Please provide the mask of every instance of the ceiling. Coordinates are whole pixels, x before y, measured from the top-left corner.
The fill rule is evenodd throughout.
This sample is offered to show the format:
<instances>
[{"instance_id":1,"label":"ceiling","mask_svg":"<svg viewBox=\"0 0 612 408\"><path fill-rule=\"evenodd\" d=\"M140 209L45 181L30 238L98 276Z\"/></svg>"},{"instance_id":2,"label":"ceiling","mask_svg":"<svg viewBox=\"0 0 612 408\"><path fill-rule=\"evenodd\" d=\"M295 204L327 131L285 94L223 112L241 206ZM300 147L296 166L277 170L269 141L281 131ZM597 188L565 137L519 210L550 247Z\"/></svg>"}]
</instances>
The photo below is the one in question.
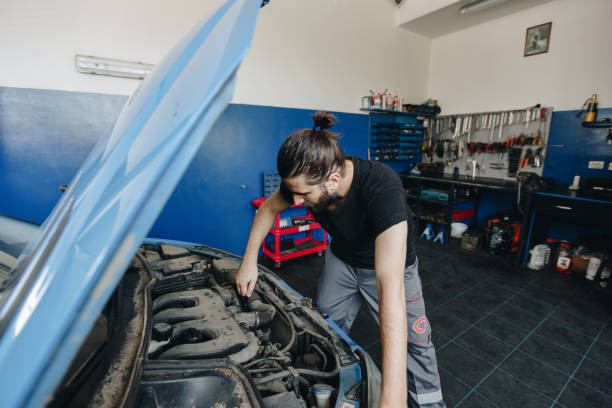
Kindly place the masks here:
<instances>
[{"instance_id":1,"label":"ceiling","mask_svg":"<svg viewBox=\"0 0 612 408\"><path fill-rule=\"evenodd\" d=\"M443 1L439 0L404 0L397 12L396 21L398 26L431 38L438 37L525 10L555 0L508 0L485 9L468 14L460 14L460 8L476 0ZM441 7L437 8L431 6L436 4ZM424 6L423 1L427 2Z\"/></svg>"}]
</instances>

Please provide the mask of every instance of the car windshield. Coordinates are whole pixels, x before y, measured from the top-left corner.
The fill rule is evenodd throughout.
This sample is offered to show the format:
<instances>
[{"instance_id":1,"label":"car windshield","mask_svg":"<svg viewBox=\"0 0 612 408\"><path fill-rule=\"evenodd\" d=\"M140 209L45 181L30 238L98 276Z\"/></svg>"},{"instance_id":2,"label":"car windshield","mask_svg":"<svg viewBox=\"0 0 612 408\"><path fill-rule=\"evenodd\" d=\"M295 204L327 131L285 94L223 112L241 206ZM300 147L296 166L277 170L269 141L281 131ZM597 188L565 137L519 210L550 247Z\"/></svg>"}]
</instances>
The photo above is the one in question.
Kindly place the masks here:
<instances>
[{"instance_id":1,"label":"car windshield","mask_svg":"<svg viewBox=\"0 0 612 408\"><path fill-rule=\"evenodd\" d=\"M30 241L33 240L38 230L38 226L24 221L9 217L0 215L0 291L3 286L3 283L9 278L11 269L14 267L17 259Z\"/></svg>"}]
</instances>

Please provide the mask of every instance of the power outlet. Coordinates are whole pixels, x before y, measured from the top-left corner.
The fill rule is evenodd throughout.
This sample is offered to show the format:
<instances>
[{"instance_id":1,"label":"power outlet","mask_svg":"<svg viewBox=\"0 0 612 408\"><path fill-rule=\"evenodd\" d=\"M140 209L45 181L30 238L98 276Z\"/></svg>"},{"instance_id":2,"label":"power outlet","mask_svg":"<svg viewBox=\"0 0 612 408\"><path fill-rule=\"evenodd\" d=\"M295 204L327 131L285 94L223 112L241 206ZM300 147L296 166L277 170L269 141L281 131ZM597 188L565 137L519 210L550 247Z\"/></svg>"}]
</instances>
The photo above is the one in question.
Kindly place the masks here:
<instances>
[{"instance_id":1,"label":"power outlet","mask_svg":"<svg viewBox=\"0 0 612 408\"><path fill-rule=\"evenodd\" d=\"M604 161L589 161L588 164L588 169L604 169Z\"/></svg>"}]
</instances>

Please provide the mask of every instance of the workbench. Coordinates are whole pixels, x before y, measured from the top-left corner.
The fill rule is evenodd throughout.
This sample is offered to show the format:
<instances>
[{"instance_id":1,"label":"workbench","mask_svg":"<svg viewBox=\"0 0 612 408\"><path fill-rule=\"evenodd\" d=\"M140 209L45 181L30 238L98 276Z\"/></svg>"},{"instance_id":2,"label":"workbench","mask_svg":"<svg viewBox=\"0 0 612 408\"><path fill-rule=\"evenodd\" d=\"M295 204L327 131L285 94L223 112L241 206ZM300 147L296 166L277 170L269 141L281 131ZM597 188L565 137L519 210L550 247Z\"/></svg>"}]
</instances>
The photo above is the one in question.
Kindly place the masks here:
<instances>
[{"instance_id":1,"label":"workbench","mask_svg":"<svg viewBox=\"0 0 612 408\"><path fill-rule=\"evenodd\" d=\"M404 187L410 191L405 196L412 204L416 218L420 216L421 203L436 204L445 208L447 217L444 223L447 234L450 235L450 224L454 221L452 217L452 207L463 202L473 202L474 213L471 220L470 227L477 227L478 215L480 205L481 191L488 191L518 194L518 182L511 180L505 180L483 177L458 176L454 177L450 175L429 176L425 175L400 174ZM421 198L420 193L425 186L429 188L439 188L449 191L451 197L448 201L432 200ZM515 263L520 264L525 246L528 217L523 217ZM522 191L525 202L525 208L530 208L532 195ZM469 191L469 197L456 194L459 190Z\"/></svg>"}]
</instances>

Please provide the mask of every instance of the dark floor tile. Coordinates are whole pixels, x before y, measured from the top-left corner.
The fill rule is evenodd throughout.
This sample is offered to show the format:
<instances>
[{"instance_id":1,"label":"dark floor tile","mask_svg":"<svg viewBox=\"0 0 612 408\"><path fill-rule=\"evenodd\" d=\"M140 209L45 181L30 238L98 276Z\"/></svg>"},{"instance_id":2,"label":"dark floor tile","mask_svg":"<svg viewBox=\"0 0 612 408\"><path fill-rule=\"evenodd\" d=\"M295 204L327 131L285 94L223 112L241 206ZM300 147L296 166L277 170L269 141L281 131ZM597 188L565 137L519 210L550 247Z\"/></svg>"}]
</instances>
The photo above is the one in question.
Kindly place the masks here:
<instances>
[{"instance_id":1,"label":"dark floor tile","mask_svg":"<svg viewBox=\"0 0 612 408\"><path fill-rule=\"evenodd\" d=\"M539 283L541 287L549 291L554 292L561 294L568 294L574 290L576 286L575 279L571 276L560 274L554 271L550 270L545 270L541 279Z\"/></svg>"},{"instance_id":2,"label":"dark floor tile","mask_svg":"<svg viewBox=\"0 0 612 408\"><path fill-rule=\"evenodd\" d=\"M604 367L590 360L585 359L575 375L576 379L612 397L612 369Z\"/></svg>"},{"instance_id":3,"label":"dark floor tile","mask_svg":"<svg viewBox=\"0 0 612 408\"><path fill-rule=\"evenodd\" d=\"M475 392L474 392L465 399L461 405L461 407L468 408L494 408L498 406L487 399L483 396Z\"/></svg>"},{"instance_id":4,"label":"dark floor tile","mask_svg":"<svg viewBox=\"0 0 612 408\"><path fill-rule=\"evenodd\" d=\"M491 374L476 390L491 401L503 408L528 408L550 407L552 401L540 393L532 389L510 376L498 370Z\"/></svg>"},{"instance_id":5,"label":"dark floor tile","mask_svg":"<svg viewBox=\"0 0 612 408\"><path fill-rule=\"evenodd\" d=\"M475 327L492 336L493 336L502 341L506 344L513 347L520 343L529 333L527 330L517 325L511 324L506 321L500 319L493 315L489 315L481 321L477 323Z\"/></svg>"},{"instance_id":6,"label":"dark floor tile","mask_svg":"<svg viewBox=\"0 0 612 408\"><path fill-rule=\"evenodd\" d=\"M453 375L449 373L443 369L439 369L442 390L443 396L444 401L447 407L453 407L469 392L470 388L463 384Z\"/></svg>"},{"instance_id":7,"label":"dark floor tile","mask_svg":"<svg viewBox=\"0 0 612 408\"><path fill-rule=\"evenodd\" d=\"M448 300L448 294L445 292L434 283L426 284L422 287L424 301L428 310L430 310L438 306L447 300Z\"/></svg>"},{"instance_id":8,"label":"dark floor tile","mask_svg":"<svg viewBox=\"0 0 612 408\"><path fill-rule=\"evenodd\" d=\"M444 278L439 280L435 282L437 287L444 293L447 298L452 298L470 289L470 287L460 282L449 277L448 278Z\"/></svg>"},{"instance_id":9,"label":"dark floor tile","mask_svg":"<svg viewBox=\"0 0 612 408\"><path fill-rule=\"evenodd\" d=\"M470 325L466 322L461 320L445 310L439 309L427 315L432 329L432 333L438 333L450 339L454 337Z\"/></svg>"},{"instance_id":10,"label":"dark floor tile","mask_svg":"<svg viewBox=\"0 0 612 408\"><path fill-rule=\"evenodd\" d=\"M526 278L517 274L516 271L493 270L490 266L491 270L491 281L497 284L513 290L520 290L530 283Z\"/></svg>"},{"instance_id":11,"label":"dark floor tile","mask_svg":"<svg viewBox=\"0 0 612 408\"><path fill-rule=\"evenodd\" d=\"M604 322L610 317L612 310L610 297L608 297L598 292L590 291L586 293L579 293L566 300L562 303L561 308L569 310L579 315L587 317L592 320Z\"/></svg>"},{"instance_id":12,"label":"dark floor tile","mask_svg":"<svg viewBox=\"0 0 612 408\"><path fill-rule=\"evenodd\" d=\"M612 368L612 346L608 345L602 341L598 340L593 346L589 352L588 357L596 362L609 368Z\"/></svg>"},{"instance_id":13,"label":"dark floor tile","mask_svg":"<svg viewBox=\"0 0 612 408\"><path fill-rule=\"evenodd\" d=\"M582 358L582 354L571 351L553 342L555 338L548 339L537 335L531 335L518 349L529 354L533 357L559 370L568 375L572 373Z\"/></svg>"},{"instance_id":14,"label":"dark floor tile","mask_svg":"<svg viewBox=\"0 0 612 408\"><path fill-rule=\"evenodd\" d=\"M486 286L482 287L484 293L489 296L493 297L497 300L504 301L512 297L516 294L516 291L514 290L498 284L494 282L487 282Z\"/></svg>"},{"instance_id":15,"label":"dark floor tile","mask_svg":"<svg viewBox=\"0 0 612 408\"><path fill-rule=\"evenodd\" d=\"M521 352L514 352L499 368L519 380L551 398L554 399L562 389L568 379L568 375L563 374L549 367Z\"/></svg>"},{"instance_id":16,"label":"dark floor tile","mask_svg":"<svg viewBox=\"0 0 612 408\"><path fill-rule=\"evenodd\" d=\"M603 331L600 335L598 339L598 341L606 344L610 346L612 346L612 321L607 324L607 325Z\"/></svg>"},{"instance_id":17,"label":"dark floor tile","mask_svg":"<svg viewBox=\"0 0 612 408\"><path fill-rule=\"evenodd\" d=\"M601 322L593 320L585 316L577 314L566 309L559 308L551 314L548 320L554 323L580 333L587 337L594 338L603 326Z\"/></svg>"},{"instance_id":18,"label":"dark floor tile","mask_svg":"<svg viewBox=\"0 0 612 408\"><path fill-rule=\"evenodd\" d=\"M567 293L554 292L543 288L537 284L533 284L526 288L521 292L524 296L532 297L542 302L545 302L555 306L557 305L566 299L568 295Z\"/></svg>"},{"instance_id":19,"label":"dark floor tile","mask_svg":"<svg viewBox=\"0 0 612 408\"><path fill-rule=\"evenodd\" d=\"M431 337L435 347L438 349L442 347L447 343L450 342L448 338L442 335L437 332L432 332Z\"/></svg>"},{"instance_id":20,"label":"dark floor tile","mask_svg":"<svg viewBox=\"0 0 612 408\"><path fill-rule=\"evenodd\" d=\"M579 382L572 380L561 395L558 401L568 408L583 408L587 407L592 408L607 408L612 407L612 398L603 395L584 385Z\"/></svg>"},{"instance_id":21,"label":"dark floor tile","mask_svg":"<svg viewBox=\"0 0 612 408\"><path fill-rule=\"evenodd\" d=\"M474 353L495 365L501 361L511 352L513 348L507 345L500 340L487 334L480 330L472 328L453 341L455 343Z\"/></svg>"},{"instance_id":22,"label":"dark floor tile","mask_svg":"<svg viewBox=\"0 0 612 408\"><path fill-rule=\"evenodd\" d=\"M468 385L474 387L493 367L493 365L451 343L447 346L437 352L438 364Z\"/></svg>"},{"instance_id":23,"label":"dark floor tile","mask_svg":"<svg viewBox=\"0 0 612 408\"><path fill-rule=\"evenodd\" d=\"M537 315L543 317L547 316L554 308L555 306L549 303L543 302L538 300L530 295L518 294L508 301L509 303L514 306L526 311Z\"/></svg>"},{"instance_id":24,"label":"dark floor tile","mask_svg":"<svg viewBox=\"0 0 612 408\"><path fill-rule=\"evenodd\" d=\"M575 332L569 330L552 322L545 321L535 332L536 335L549 339L554 339L555 342L579 353L584 353L592 342L592 339Z\"/></svg>"},{"instance_id":25,"label":"dark floor tile","mask_svg":"<svg viewBox=\"0 0 612 408\"><path fill-rule=\"evenodd\" d=\"M503 319L509 322L517 325L529 331L533 329L542 321L542 317L540 317L530 313L527 313L521 309L515 307L509 304L504 304L493 312L493 316L494 315Z\"/></svg>"},{"instance_id":26,"label":"dark floor tile","mask_svg":"<svg viewBox=\"0 0 612 408\"><path fill-rule=\"evenodd\" d=\"M476 298L469 296L463 295L460 297L452 300L443 304L442 309L451 313L461 319L471 324L474 323L484 317L492 307L488 305L487 301L484 301L483 298Z\"/></svg>"}]
</instances>

